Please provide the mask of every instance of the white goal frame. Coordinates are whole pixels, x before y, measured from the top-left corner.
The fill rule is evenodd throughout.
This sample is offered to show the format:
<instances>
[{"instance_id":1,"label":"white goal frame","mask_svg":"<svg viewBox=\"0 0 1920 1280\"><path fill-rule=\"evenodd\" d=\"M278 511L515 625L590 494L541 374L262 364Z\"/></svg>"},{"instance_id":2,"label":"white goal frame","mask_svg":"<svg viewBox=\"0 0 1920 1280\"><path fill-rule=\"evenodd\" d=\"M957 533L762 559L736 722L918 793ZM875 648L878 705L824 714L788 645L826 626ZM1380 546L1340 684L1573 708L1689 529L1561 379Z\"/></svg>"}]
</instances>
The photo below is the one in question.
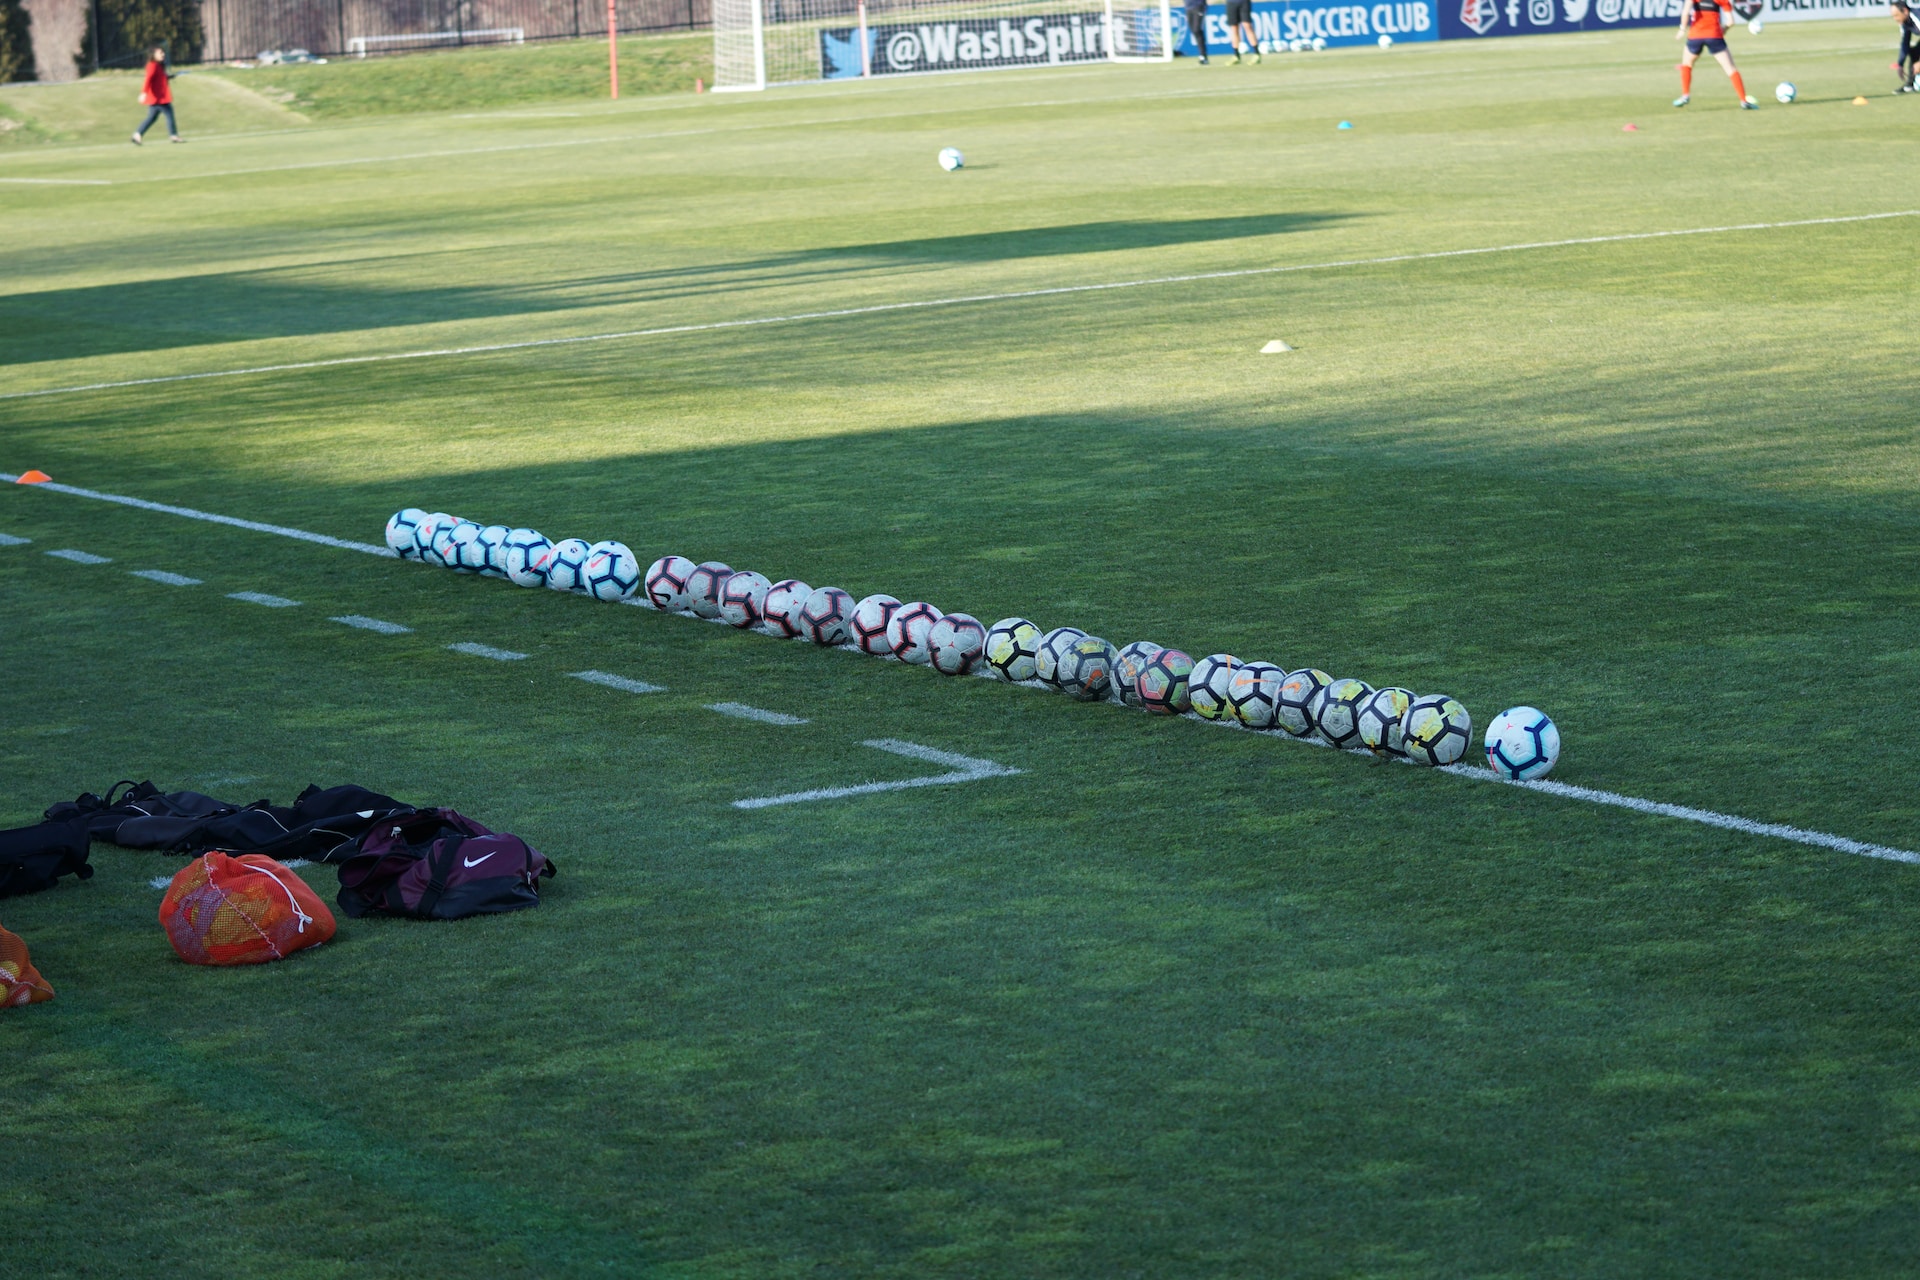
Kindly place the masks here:
<instances>
[{"instance_id":1,"label":"white goal frame","mask_svg":"<svg viewBox=\"0 0 1920 1280\"><path fill-rule=\"evenodd\" d=\"M525 33L523 27L512 27L391 35L359 36L347 40L347 52L353 56L364 59L372 45L385 45L431 43L443 44L484 43L525 43Z\"/></svg>"}]
</instances>

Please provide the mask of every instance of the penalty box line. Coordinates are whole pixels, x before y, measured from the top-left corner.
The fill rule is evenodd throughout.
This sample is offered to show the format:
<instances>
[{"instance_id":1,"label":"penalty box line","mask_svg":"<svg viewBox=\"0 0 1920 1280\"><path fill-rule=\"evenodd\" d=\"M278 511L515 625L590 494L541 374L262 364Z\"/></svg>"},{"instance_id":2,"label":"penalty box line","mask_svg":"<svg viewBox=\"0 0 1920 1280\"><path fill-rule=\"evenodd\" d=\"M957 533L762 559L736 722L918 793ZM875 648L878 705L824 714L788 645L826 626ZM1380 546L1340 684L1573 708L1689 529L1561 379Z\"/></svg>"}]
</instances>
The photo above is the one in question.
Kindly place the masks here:
<instances>
[{"instance_id":1,"label":"penalty box line","mask_svg":"<svg viewBox=\"0 0 1920 1280\"><path fill-rule=\"evenodd\" d=\"M1920 853L1783 824L1764 823L1734 815L1649 800L1548 780L1517 782L1473 766L1453 765L1439 771L1472 780L1500 783L1555 796L1785 840L1854 855L1920 866ZM32 487L336 547L397 559L390 548L264 523L46 481ZM862 745L956 767L956 772L935 777L808 792L736 803L736 807L756 807L969 780L996 774L968 772L975 766L1003 767L943 753L891 740L873 740ZM0 472L0 483L14 483L19 476ZM1326 745L1314 739L1287 739L1312 745ZM592 679L595 673L583 673L582 678ZM1203 721L1227 728L1244 728Z\"/></svg>"},{"instance_id":2,"label":"penalty box line","mask_svg":"<svg viewBox=\"0 0 1920 1280\"><path fill-rule=\"evenodd\" d=\"M355 356L96 383L0 394L0 400L22 399L201 380L421 359L460 357L514 351L789 324L916 310L926 310L1180 284L1387 265L1659 239L1858 223L1920 216L1920 209L1607 235L1254 268L1249 268L897 302L845 308L555 338Z\"/></svg>"}]
</instances>

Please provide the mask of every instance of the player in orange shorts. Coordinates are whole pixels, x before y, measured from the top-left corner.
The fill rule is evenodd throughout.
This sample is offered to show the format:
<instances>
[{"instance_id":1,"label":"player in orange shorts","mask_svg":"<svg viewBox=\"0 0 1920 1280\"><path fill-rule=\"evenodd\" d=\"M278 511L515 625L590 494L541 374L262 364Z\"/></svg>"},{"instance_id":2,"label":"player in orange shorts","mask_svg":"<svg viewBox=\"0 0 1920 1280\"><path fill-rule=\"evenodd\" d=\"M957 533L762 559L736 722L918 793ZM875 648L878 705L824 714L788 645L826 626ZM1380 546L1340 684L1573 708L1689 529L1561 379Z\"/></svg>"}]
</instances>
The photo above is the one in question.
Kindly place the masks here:
<instances>
[{"instance_id":1,"label":"player in orange shorts","mask_svg":"<svg viewBox=\"0 0 1920 1280\"><path fill-rule=\"evenodd\" d=\"M1686 41L1686 52L1679 65L1683 93L1672 103L1675 108L1685 107L1690 100L1693 65L1702 52L1711 53L1726 72L1744 109L1757 109L1758 103L1745 93L1743 80L1727 47L1725 35L1732 10L1731 0L1682 0L1680 25L1675 38Z\"/></svg>"}]
</instances>

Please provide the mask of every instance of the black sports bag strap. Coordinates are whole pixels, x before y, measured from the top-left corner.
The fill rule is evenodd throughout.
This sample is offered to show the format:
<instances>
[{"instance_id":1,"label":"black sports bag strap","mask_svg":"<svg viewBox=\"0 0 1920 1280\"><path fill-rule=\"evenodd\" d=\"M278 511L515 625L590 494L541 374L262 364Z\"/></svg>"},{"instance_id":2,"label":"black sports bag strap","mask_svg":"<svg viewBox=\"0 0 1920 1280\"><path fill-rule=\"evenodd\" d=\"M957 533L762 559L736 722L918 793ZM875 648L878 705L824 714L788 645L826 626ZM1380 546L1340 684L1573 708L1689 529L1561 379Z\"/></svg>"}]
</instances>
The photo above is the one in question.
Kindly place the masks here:
<instances>
[{"instance_id":1,"label":"black sports bag strap","mask_svg":"<svg viewBox=\"0 0 1920 1280\"><path fill-rule=\"evenodd\" d=\"M430 882L420 901L416 913L423 918L431 918L433 910L446 892L450 873L460 857L459 849L467 837L461 835L447 837L437 843L437 848L428 855Z\"/></svg>"}]
</instances>

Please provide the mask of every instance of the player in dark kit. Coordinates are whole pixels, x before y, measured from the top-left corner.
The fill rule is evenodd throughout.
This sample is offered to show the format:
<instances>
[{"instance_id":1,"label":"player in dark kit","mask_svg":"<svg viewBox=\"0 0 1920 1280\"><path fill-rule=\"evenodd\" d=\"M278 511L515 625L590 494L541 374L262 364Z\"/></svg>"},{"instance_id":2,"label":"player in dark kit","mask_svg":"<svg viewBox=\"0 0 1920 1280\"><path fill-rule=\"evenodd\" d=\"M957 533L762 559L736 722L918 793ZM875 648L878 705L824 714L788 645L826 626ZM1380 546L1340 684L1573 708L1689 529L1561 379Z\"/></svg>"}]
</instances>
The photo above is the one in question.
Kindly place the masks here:
<instances>
[{"instance_id":1,"label":"player in dark kit","mask_svg":"<svg viewBox=\"0 0 1920 1280\"><path fill-rule=\"evenodd\" d=\"M1241 37L1244 31L1246 41L1246 52L1252 55L1256 63L1262 61L1252 19L1252 0L1226 0L1226 17L1236 65L1242 61Z\"/></svg>"},{"instance_id":2,"label":"player in dark kit","mask_svg":"<svg viewBox=\"0 0 1920 1280\"><path fill-rule=\"evenodd\" d=\"M1701 52L1710 53L1726 72L1744 109L1757 109L1758 105L1745 91L1743 80L1727 47L1725 35L1732 9L1731 0L1683 0L1676 38L1686 41L1686 52L1679 65L1683 93L1672 103L1675 108L1685 107L1690 101L1693 66Z\"/></svg>"},{"instance_id":3,"label":"player in dark kit","mask_svg":"<svg viewBox=\"0 0 1920 1280\"><path fill-rule=\"evenodd\" d=\"M1891 15L1899 26L1901 40L1898 59L1894 67L1901 81L1896 93L1913 93L1920 90L1915 81L1916 62L1920 62L1920 17L1916 17L1906 0L1893 0Z\"/></svg>"},{"instance_id":4,"label":"player in dark kit","mask_svg":"<svg viewBox=\"0 0 1920 1280\"><path fill-rule=\"evenodd\" d=\"M1185 13L1189 31L1199 51L1198 63L1206 66L1210 61L1206 34L1207 0L1185 0Z\"/></svg>"}]
</instances>

